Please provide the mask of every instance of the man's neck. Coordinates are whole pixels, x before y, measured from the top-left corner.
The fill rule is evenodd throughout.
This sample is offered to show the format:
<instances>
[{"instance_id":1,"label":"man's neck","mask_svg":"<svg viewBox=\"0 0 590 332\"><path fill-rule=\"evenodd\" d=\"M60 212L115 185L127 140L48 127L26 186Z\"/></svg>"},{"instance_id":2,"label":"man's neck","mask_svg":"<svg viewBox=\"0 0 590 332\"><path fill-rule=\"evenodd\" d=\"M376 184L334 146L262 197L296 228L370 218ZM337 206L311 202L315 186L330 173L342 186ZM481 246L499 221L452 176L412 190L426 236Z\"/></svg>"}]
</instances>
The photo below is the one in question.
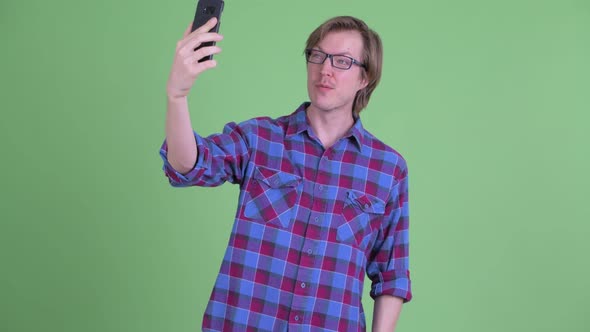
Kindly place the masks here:
<instances>
[{"instance_id":1,"label":"man's neck","mask_svg":"<svg viewBox=\"0 0 590 332\"><path fill-rule=\"evenodd\" d=\"M320 110L310 105L307 110L307 118L315 134L326 150L329 148L347 133L354 124L354 119L352 115L352 110Z\"/></svg>"}]
</instances>

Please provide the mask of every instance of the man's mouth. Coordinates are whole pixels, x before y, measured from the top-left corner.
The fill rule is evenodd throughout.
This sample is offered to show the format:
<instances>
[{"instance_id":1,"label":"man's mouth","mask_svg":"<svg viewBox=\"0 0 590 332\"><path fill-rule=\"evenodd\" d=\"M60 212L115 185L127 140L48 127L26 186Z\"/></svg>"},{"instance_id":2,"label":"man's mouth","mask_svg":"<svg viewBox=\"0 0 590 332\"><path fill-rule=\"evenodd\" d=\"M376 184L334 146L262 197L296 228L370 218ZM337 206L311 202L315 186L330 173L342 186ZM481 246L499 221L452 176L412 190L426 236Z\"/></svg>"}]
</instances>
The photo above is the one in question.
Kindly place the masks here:
<instances>
[{"instance_id":1,"label":"man's mouth","mask_svg":"<svg viewBox=\"0 0 590 332\"><path fill-rule=\"evenodd\" d=\"M334 87L330 85L324 84L320 84L322 83L316 85L316 86L319 90L323 91L327 91L333 89L334 89Z\"/></svg>"}]
</instances>

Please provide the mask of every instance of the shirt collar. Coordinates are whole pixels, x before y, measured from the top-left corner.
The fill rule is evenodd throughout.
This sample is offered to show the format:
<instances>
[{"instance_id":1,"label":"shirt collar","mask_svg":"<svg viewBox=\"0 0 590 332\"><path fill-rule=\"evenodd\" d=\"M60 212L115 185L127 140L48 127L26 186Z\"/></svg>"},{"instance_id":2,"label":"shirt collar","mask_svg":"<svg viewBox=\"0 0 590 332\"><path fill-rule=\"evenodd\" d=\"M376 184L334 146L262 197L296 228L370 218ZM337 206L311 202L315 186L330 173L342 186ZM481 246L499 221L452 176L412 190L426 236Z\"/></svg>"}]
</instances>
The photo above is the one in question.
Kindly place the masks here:
<instances>
[{"instance_id":1,"label":"shirt collar","mask_svg":"<svg viewBox=\"0 0 590 332\"><path fill-rule=\"evenodd\" d=\"M294 113L292 113L289 117L288 127L286 131L286 136L291 136L299 134L305 131L310 127L307 121L306 112L306 108L311 104L308 102L304 102L296 109Z\"/></svg>"},{"instance_id":2,"label":"shirt collar","mask_svg":"<svg viewBox=\"0 0 590 332\"><path fill-rule=\"evenodd\" d=\"M306 114L306 110L310 103L311 102L304 102L290 115L289 120L288 127L286 131L286 137L299 134L305 131L310 129ZM362 152L364 141L365 136L366 132L362 124L360 117L354 117L355 122L348 132L345 137L352 137L352 138L359 152Z\"/></svg>"}]
</instances>

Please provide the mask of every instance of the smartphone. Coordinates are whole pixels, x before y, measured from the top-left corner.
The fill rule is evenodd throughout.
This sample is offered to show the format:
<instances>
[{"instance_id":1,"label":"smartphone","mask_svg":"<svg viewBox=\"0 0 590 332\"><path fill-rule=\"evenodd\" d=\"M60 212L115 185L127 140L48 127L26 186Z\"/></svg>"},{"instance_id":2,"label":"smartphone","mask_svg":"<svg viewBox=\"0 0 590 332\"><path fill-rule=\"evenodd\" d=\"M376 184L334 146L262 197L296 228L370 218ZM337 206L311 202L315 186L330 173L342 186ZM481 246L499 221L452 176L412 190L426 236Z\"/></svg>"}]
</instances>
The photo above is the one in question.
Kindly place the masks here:
<instances>
[{"instance_id":1,"label":"smartphone","mask_svg":"<svg viewBox=\"0 0 590 332\"><path fill-rule=\"evenodd\" d=\"M223 10L224 4L224 0L199 0L197 6L191 32L195 30L200 27L213 17L217 17L217 23L214 28L209 31L212 32L219 32L220 20L221 14ZM215 42L205 42L198 46L195 51L202 47L206 47L215 45ZM212 59L212 54L197 61L200 62L206 61Z\"/></svg>"}]
</instances>

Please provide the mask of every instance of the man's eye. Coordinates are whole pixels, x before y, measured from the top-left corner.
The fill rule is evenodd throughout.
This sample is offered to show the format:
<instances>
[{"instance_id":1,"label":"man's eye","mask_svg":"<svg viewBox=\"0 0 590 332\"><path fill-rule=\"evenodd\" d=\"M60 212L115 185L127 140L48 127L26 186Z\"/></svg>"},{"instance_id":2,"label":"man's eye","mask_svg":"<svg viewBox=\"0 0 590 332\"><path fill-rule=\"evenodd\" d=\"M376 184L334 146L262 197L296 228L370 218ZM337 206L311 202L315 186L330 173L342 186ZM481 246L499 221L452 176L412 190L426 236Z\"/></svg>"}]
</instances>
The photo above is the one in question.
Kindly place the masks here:
<instances>
[{"instance_id":1,"label":"man's eye","mask_svg":"<svg viewBox=\"0 0 590 332\"><path fill-rule=\"evenodd\" d=\"M347 58L337 58L336 60L337 64L342 65L349 65L351 61Z\"/></svg>"},{"instance_id":2,"label":"man's eye","mask_svg":"<svg viewBox=\"0 0 590 332\"><path fill-rule=\"evenodd\" d=\"M314 60L319 60L323 58L323 55L319 53L311 53L310 57Z\"/></svg>"}]
</instances>

